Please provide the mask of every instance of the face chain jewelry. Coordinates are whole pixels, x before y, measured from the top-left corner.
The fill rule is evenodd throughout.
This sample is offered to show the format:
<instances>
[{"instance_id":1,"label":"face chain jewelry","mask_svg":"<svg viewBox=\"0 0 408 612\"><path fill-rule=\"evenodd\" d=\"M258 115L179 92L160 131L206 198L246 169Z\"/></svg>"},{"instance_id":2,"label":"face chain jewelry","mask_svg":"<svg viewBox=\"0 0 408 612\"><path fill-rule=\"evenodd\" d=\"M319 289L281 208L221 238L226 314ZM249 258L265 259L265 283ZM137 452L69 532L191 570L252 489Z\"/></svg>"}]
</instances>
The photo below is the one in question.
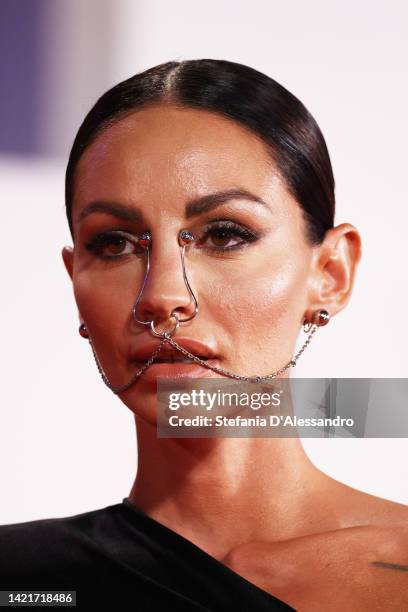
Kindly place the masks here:
<instances>
[{"instance_id":1,"label":"face chain jewelry","mask_svg":"<svg viewBox=\"0 0 408 612\"><path fill-rule=\"evenodd\" d=\"M162 339L147 362L132 377L129 382L121 386L115 387L110 383L98 359L92 342L85 325L81 324L79 330L80 335L88 339L91 346L97 367L105 384L116 394L120 393L128 389L155 360L165 343L169 343L174 348L195 362L222 375L236 379L251 382L259 382L272 379L277 377L289 368L295 366L298 359L310 342L318 327L325 325L330 321L330 314L324 309L315 312L311 321L305 321L303 325L304 332L308 333L308 337L296 355L283 367L274 373L262 376L242 376L218 366L212 365L189 352L175 341L172 336L178 328L180 323L191 320L198 312L198 303L187 279L185 267L185 250L195 239L190 231L184 229L179 232L178 239L181 250L181 259L183 276L185 284L194 304L194 312L188 317L181 319L177 314L175 308L168 317L174 320L173 328L169 330L159 331L154 327L154 320L145 321L137 319L136 310L141 298L150 267L150 259L149 255L151 243L151 236L149 232L143 233L138 239L139 245L145 248L147 263L144 279L136 301L132 309L132 316L138 323L149 326L152 334Z\"/></svg>"}]
</instances>

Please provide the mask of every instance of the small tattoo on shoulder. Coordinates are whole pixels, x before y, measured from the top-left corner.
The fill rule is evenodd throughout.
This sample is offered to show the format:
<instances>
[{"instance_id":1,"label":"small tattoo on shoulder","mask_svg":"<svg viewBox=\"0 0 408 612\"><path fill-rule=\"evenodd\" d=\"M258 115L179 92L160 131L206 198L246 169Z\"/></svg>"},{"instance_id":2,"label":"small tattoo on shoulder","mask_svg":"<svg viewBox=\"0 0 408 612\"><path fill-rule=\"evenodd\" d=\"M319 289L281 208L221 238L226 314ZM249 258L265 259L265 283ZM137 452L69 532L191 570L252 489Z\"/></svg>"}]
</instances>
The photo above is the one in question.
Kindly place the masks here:
<instances>
[{"instance_id":1,"label":"small tattoo on shoulder","mask_svg":"<svg viewBox=\"0 0 408 612\"><path fill-rule=\"evenodd\" d=\"M387 562L377 561L375 561L371 563L371 564L377 567L379 567L391 569L399 571L408 572L408 565L403 564L399 564Z\"/></svg>"}]
</instances>

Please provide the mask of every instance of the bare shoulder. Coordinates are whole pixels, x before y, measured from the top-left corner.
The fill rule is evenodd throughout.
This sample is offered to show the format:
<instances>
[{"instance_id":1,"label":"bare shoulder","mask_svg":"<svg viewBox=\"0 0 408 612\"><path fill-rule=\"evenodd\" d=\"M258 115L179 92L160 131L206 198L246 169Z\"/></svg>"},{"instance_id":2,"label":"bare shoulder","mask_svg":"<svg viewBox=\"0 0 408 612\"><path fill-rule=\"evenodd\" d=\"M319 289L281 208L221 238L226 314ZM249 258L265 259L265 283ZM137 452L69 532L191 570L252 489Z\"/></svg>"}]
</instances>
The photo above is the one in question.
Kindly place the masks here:
<instances>
[{"instance_id":1,"label":"bare shoulder","mask_svg":"<svg viewBox=\"0 0 408 612\"><path fill-rule=\"evenodd\" d=\"M365 506L365 512L367 516L367 521L373 523L380 523L392 527L393 525L400 524L402 528L404 523L408 524L408 506L404 504L378 497L361 491L360 500Z\"/></svg>"},{"instance_id":2,"label":"bare shoulder","mask_svg":"<svg viewBox=\"0 0 408 612\"><path fill-rule=\"evenodd\" d=\"M332 612L347 610L352 611L399 610L408 609L408 510L407 506L361 492L353 489L353 501L344 517L344 527L274 542L250 542L232 551L226 561L227 565L253 583L297 609L314 612L322 609Z\"/></svg>"},{"instance_id":3,"label":"bare shoulder","mask_svg":"<svg viewBox=\"0 0 408 612\"><path fill-rule=\"evenodd\" d=\"M404 504L396 502L354 489L345 485L341 485L341 493L348 502L344 507L344 516L343 514L344 527L364 527L364 532L368 534L377 542L379 546L388 542L389 545L406 547L408 534L408 506Z\"/></svg>"},{"instance_id":4,"label":"bare shoulder","mask_svg":"<svg viewBox=\"0 0 408 612\"><path fill-rule=\"evenodd\" d=\"M372 525L351 527L273 543L261 542L251 542L232 552L226 561L229 567L260 588L302 612L318 612L322 610L329 612L355 612L392 611L399 612L408 608L408 525L404 523L387 526Z\"/></svg>"}]
</instances>

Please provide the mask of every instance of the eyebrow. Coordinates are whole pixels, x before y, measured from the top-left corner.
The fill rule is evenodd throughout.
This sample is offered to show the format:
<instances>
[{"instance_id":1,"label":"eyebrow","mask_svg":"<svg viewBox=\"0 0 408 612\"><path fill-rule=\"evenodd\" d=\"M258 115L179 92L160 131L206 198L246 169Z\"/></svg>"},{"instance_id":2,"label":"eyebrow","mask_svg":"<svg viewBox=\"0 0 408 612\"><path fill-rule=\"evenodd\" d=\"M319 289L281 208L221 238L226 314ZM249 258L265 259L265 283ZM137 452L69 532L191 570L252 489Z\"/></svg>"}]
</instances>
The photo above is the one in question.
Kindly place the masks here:
<instances>
[{"instance_id":1,"label":"eyebrow","mask_svg":"<svg viewBox=\"0 0 408 612\"><path fill-rule=\"evenodd\" d=\"M185 211L185 219L191 219L191 218L210 211L223 204L233 199L243 199L255 202L265 207L271 212L270 206L263 199L247 190L242 188L235 188L209 194L192 199L186 204ZM122 219L136 223L143 223L143 215L140 209L117 202L94 201L85 206L78 216L76 221L79 223L88 216L94 213L106 213Z\"/></svg>"}]
</instances>

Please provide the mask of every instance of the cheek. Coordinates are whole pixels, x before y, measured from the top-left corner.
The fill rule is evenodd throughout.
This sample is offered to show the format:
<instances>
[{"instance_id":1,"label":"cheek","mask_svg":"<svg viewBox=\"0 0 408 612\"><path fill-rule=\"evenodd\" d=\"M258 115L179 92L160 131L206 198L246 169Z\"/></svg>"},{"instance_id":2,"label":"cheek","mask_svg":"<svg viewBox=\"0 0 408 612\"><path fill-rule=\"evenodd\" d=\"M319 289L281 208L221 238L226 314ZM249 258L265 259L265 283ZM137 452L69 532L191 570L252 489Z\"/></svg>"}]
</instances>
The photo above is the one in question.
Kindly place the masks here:
<instances>
[{"instance_id":1,"label":"cheek","mask_svg":"<svg viewBox=\"0 0 408 612\"><path fill-rule=\"evenodd\" d=\"M304 260L286 254L271 259L271 263L254 268L246 267L245 273L234 279L229 278L224 290L218 292L221 326L227 339L226 344L232 368L247 373L268 373L283 366L292 356L298 335L306 301L306 290L305 283L306 273Z\"/></svg>"},{"instance_id":2,"label":"cheek","mask_svg":"<svg viewBox=\"0 0 408 612\"><path fill-rule=\"evenodd\" d=\"M109 281L105 277L98 280L98 275L81 272L74 277L74 293L77 306L89 329L92 334L97 336L114 337L120 337L125 321L129 316L129 311L126 302L123 298L123 287L121 291L119 285L115 291L115 283Z\"/></svg>"},{"instance_id":3,"label":"cheek","mask_svg":"<svg viewBox=\"0 0 408 612\"><path fill-rule=\"evenodd\" d=\"M275 330L280 327L293 324L297 328L299 317L304 305L305 277L305 269L300 259L290 258L276 259L271 263L254 268L248 265L240 273L226 276L224 282L217 287L215 297L221 313L225 313L225 321L233 321L236 328L252 329L256 336L264 328Z\"/></svg>"},{"instance_id":4,"label":"cheek","mask_svg":"<svg viewBox=\"0 0 408 612\"><path fill-rule=\"evenodd\" d=\"M254 292L257 296L257 309L260 314L268 324L275 328L282 325L290 324L294 310L296 311L302 291L303 283L303 275L299 269L299 263L290 258L283 262L274 270L270 270L262 279L258 279Z\"/></svg>"}]
</instances>

